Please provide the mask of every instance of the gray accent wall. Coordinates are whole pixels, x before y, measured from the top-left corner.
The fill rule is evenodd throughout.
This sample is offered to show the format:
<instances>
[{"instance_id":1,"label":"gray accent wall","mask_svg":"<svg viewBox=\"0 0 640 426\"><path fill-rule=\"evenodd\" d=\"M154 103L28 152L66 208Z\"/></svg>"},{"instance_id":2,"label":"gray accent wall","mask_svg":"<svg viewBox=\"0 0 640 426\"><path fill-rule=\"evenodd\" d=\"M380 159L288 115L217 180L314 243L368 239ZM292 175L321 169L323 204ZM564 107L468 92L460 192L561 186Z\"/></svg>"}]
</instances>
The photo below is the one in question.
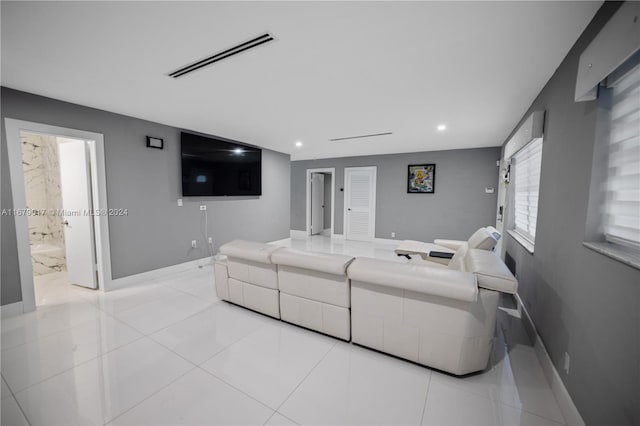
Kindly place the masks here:
<instances>
[{"instance_id":1,"label":"gray accent wall","mask_svg":"<svg viewBox=\"0 0 640 426\"><path fill-rule=\"evenodd\" d=\"M587 425L640 425L640 271L584 246L594 147L596 135L597 101L575 103L574 96L579 56L618 7L620 3L605 3L536 99L524 117L536 110L546 110L537 229L534 255L530 254L510 236L505 237L507 255L513 259L519 283L519 293L556 368ZM564 352L570 353L569 375L563 369Z\"/></svg>"},{"instance_id":2,"label":"gray accent wall","mask_svg":"<svg viewBox=\"0 0 640 426\"><path fill-rule=\"evenodd\" d=\"M22 92L3 87L1 91L2 123L1 172L2 208L13 208L7 158L6 134L4 124L4 117L100 133L104 134L105 148L108 207L128 209L128 216L109 218L112 273L114 279L173 265L208 256L203 216L199 209L201 202L207 205L209 233L213 238L215 252L221 244L236 238L242 238L265 242L289 237L290 219L290 155L263 149L262 154L262 197L184 197L184 207L178 207L177 201L181 196L180 152L179 147L181 129ZM10 217L2 216L1 296L3 305L21 300L14 220ZM146 135L164 138L165 149L161 150L146 148ZM191 240L197 240L198 249L191 249ZM241 141L249 144L260 141Z\"/></svg>"},{"instance_id":3,"label":"gray accent wall","mask_svg":"<svg viewBox=\"0 0 640 426\"><path fill-rule=\"evenodd\" d=\"M496 217L497 191L492 194L485 193L485 187L497 188L498 170L496 163L500 156L500 147L490 148L439 151L296 161L291 162L291 230L305 230L306 191L305 182L307 169L334 167L336 188L334 233L343 234L344 192L344 168L350 167L377 166L376 215L376 238L392 239L391 232L395 232L398 240L410 239L428 241L439 238L466 239L481 226L494 225ZM435 194L407 194L407 165L436 163Z\"/></svg>"}]
</instances>

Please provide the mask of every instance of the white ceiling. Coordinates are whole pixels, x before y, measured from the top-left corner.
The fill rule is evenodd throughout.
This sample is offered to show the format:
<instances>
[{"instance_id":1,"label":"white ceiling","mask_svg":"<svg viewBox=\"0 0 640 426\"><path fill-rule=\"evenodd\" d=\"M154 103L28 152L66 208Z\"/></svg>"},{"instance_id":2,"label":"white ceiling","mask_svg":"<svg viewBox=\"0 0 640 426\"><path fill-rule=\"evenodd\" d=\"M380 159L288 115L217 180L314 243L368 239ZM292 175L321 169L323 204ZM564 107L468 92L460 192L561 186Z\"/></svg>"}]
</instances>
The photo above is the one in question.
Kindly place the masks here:
<instances>
[{"instance_id":1,"label":"white ceiling","mask_svg":"<svg viewBox=\"0 0 640 426\"><path fill-rule=\"evenodd\" d=\"M293 159L303 159L492 146L501 145L543 87L602 3L598 2L168 2L44 2L2 2L1 82L4 86L187 129L213 134L291 154ZM273 34L276 41L175 80L165 75L178 67L267 32ZM392 131L394 135L338 142L327 139ZM435 127L444 122L449 128L441 134ZM294 146L297 140L304 142L301 148Z\"/></svg>"}]
</instances>

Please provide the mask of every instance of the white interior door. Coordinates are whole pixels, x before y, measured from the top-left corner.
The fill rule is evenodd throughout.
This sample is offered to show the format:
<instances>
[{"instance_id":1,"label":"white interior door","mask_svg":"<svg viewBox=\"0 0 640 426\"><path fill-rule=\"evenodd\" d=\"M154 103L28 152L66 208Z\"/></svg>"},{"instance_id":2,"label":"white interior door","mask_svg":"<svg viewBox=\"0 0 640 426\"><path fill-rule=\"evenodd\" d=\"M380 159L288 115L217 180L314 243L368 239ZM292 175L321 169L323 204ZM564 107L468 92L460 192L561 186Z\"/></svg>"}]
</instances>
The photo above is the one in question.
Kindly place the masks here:
<instances>
[{"instance_id":1,"label":"white interior door","mask_svg":"<svg viewBox=\"0 0 640 426\"><path fill-rule=\"evenodd\" d=\"M95 252L93 230L93 216L88 213L92 208L90 178L86 141L58 138L59 144L59 154L62 204L65 215L62 219L65 225L64 230L68 277L70 283L93 289L97 288L97 283L95 265Z\"/></svg>"},{"instance_id":2,"label":"white interior door","mask_svg":"<svg viewBox=\"0 0 640 426\"><path fill-rule=\"evenodd\" d=\"M345 168L345 238L350 240L371 241L375 238L376 178L376 167Z\"/></svg>"},{"instance_id":3,"label":"white interior door","mask_svg":"<svg viewBox=\"0 0 640 426\"><path fill-rule=\"evenodd\" d=\"M311 180L311 235L321 234L324 229L324 208L325 204L324 195L324 175L320 173L312 173Z\"/></svg>"}]
</instances>

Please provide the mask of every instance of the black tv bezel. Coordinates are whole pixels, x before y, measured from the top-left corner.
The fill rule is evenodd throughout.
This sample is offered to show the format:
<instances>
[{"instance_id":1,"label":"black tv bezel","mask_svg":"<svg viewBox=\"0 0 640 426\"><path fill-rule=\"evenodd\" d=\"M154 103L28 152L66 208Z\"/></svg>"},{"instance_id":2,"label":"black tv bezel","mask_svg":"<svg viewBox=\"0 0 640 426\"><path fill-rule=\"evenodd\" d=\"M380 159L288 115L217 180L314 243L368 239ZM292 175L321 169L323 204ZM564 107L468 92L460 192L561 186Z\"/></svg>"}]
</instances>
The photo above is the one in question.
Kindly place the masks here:
<instances>
[{"instance_id":1,"label":"black tv bezel","mask_svg":"<svg viewBox=\"0 0 640 426\"><path fill-rule=\"evenodd\" d=\"M181 191L182 197L234 197L257 197L262 196L262 148L252 145L221 137L206 135L185 131L181 131L180 136L180 165ZM260 157L259 166L259 172L260 184L257 193L245 194L201 194L197 195L191 194L185 194L185 183L183 179L184 174L183 143L183 139L184 135L200 138L206 140L210 140L214 142L221 142L245 149L250 149L258 152Z\"/></svg>"}]
</instances>

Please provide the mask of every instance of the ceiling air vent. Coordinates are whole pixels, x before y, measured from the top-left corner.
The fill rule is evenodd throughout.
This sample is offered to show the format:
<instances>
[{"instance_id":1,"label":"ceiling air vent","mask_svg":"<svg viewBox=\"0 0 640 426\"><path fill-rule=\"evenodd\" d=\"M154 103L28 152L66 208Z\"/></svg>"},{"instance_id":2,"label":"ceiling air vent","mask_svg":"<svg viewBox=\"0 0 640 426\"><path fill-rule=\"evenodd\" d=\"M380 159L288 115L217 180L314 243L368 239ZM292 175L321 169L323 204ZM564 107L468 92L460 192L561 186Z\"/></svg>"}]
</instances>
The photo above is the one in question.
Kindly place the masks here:
<instances>
[{"instance_id":1,"label":"ceiling air vent","mask_svg":"<svg viewBox=\"0 0 640 426\"><path fill-rule=\"evenodd\" d=\"M243 43L237 45L208 57L182 67L168 74L171 77L176 78L184 76L192 72L219 61L236 55L238 54L257 47L261 45L274 40L274 38L268 32Z\"/></svg>"},{"instance_id":2,"label":"ceiling air vent","mask_svg":"<svg viewBox=\"0 0 640 426\"><path fill-rule=\"evenodd\" d=\"M329 141L341 141L354 139L365 138L382 136L386 135L390 135L393 133L391 132L384 132L386 133L382 133L370 134L353 136L337 138L329 139Z\"/></svg>"}]
</instances>

